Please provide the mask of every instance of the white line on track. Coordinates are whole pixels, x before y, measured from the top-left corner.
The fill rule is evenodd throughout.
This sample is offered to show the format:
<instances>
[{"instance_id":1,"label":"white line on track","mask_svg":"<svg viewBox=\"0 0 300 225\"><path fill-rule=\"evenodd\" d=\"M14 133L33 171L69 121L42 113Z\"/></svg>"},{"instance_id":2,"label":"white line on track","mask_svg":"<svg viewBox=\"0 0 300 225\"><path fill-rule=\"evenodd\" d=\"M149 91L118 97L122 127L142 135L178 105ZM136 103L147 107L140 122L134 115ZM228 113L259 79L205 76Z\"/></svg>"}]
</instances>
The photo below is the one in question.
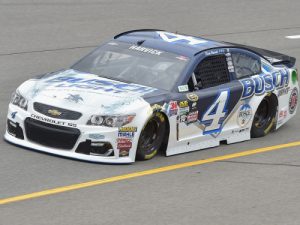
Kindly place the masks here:
<instances>
[{"instance_id":1,"label":"white line on track","mask_svg":"<svg viewBox=\"0 0 300 225\"><path fill-rule=\"evenodd\" d=\"M288 39L300 39L300 35L292 35L290 36L284 36Z\"/></svg>"}]
</instances>

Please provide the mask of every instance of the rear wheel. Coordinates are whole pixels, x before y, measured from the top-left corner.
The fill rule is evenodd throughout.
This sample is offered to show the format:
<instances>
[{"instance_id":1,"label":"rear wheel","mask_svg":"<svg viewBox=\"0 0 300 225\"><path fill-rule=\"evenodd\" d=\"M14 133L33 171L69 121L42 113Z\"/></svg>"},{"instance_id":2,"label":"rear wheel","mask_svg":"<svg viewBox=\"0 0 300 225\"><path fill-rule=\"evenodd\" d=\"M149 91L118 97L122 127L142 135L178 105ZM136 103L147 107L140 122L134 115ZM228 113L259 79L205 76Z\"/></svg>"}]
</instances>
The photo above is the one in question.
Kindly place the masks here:
<instances>
[{"instance_id":1,"label":"rear wheel","mask_svg":"<svg viewBox=\"0 0 300 225\"><path fill-rule=\"evenodd\" d=\"M261 137L267 135L274 127L277 108L277 100L276 96L272 95L264 98L261 102L254 116L254 117L251 130L251 137Z\"/></svg>"},{"instance_id":2,"label":"rear wheel","mask_svg":"<svg viewBox=\"0 0 300 225\"><path fill-rule=\"evenodd\" d=\"M139 160L147 160L152 158L156 155L162 144L164 139L166 128L166 122L165 118L162 113L158 112L156 112L148 121L147 123L141 132L141 134L139 140L137 149L136 158Z\"/></svg>"}]
</instances>

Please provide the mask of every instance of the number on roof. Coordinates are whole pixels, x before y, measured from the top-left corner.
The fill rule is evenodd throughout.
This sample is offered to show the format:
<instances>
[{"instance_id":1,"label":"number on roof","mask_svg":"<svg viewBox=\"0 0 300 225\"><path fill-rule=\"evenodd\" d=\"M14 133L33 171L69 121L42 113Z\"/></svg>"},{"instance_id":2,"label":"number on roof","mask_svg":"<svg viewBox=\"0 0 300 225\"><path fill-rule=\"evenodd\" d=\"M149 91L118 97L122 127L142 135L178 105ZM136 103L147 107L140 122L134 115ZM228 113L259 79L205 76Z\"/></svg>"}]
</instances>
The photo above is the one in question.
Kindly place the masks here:
<instances>
[{"instance_id":1,"label":"number on roof","mask_svg":"<svg viewBox=\"0 0 300 225\"><path fill-rule=\"evenodd\" d=\"M190 36L188 36L177 34L166 32L164 32L158 31L159 36L165 41L169 42L170 43L186 43L190 45L194 45L206 43L207 41L203 39L197 38Z\"/></svg>"}]
</instances>

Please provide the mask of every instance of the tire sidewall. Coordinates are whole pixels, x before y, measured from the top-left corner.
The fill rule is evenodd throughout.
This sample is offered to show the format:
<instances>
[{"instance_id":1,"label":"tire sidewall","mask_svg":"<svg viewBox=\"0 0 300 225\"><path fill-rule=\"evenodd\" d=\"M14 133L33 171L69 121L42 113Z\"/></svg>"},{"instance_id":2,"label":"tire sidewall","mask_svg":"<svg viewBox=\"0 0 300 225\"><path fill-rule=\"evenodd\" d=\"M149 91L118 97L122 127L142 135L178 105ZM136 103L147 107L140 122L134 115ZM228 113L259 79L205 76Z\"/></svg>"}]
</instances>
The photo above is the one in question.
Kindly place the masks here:
<instances>
[{"instance_id":1,"label":"tire sidewall","mask_svg":"<svg viewBox=\"0 0 300 225\"><path fill-rule=\"evenodd\" d=\"M265 99L266 98L268 98L268 107L270 111L270 113L268 121L265 125L259 128L260 127L255 126L255 122L253 117L253 120L251 130L251 137L255 138L258 137L262 137L266 135L272 131L274 127L276 119L277 107L277 103L275 99L277 97L270 95L272 96L267 96L262 100L257 109L256 114L261 104Z\"/></svg>"},{"instance_id":2,"label":"tire sidewall","mask_svg":"<svg viewBox=\"0 0 300 225\"><path fill-rule=\"evenodd\" d=\"M152 158L156 155L163 143L164 136L166 129L166 119L162 112L155 112L147 121L143 127L142 132L141 130L140 136L137 147L136 158L138 160L147 160ZM150 150L148 149L143 148L143 146L140 146L140 139L143 133L145 128L147 125L151 120L155 120L158 124L159 122L159 128L157 133L157 137L153 143Z\"/></svg>"}]
</instances>

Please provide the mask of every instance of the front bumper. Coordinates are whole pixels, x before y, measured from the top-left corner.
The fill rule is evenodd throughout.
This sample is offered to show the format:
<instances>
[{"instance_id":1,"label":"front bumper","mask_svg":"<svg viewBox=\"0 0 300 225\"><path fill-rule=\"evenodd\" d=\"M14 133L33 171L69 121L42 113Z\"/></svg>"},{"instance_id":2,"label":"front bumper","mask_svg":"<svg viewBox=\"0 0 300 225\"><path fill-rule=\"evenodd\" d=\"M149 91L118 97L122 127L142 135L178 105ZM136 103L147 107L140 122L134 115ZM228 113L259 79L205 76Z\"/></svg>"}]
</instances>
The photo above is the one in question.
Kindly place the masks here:
<instances>
[{"instance_id":1,"label":"front bumper","mask_svg":"<svg viewBox=\"0 0 300 225\"><path fill-rule=\"evenodd\" d=\"M31 113L27 111L24 111L17 107L10 104L7 119L7 128L4 137L7 141L20 146L65 157L92 162L113 163L123 164L135 162L135 154L132 150L136 148L136 141L132 139L132 148L129 152L129 156L120 156L119 149L117 148L118 128L98 127L82 125L79 125L75 128L66 127L59 133L55 136L55 128L63 128L63 127L39 121L31 118ZM64 139L59 135L64 135L64 132L70 133L70 130L79 131L73 143L69 144L64 143ZM97 152L101 143L105 143L106 148L110 150L106 153ZM39 137L39 126L43 128L46 123L47 126L47 135L43 134ZM32 127L28 128L28 124L35 126L33 130ZM65 140L69 142L67 135ZM29 120L34 123L28 123ZM14 132L18 132L16 136ZM93 150L88 150L89 148Z\"/></svg>"}]
</instances>

